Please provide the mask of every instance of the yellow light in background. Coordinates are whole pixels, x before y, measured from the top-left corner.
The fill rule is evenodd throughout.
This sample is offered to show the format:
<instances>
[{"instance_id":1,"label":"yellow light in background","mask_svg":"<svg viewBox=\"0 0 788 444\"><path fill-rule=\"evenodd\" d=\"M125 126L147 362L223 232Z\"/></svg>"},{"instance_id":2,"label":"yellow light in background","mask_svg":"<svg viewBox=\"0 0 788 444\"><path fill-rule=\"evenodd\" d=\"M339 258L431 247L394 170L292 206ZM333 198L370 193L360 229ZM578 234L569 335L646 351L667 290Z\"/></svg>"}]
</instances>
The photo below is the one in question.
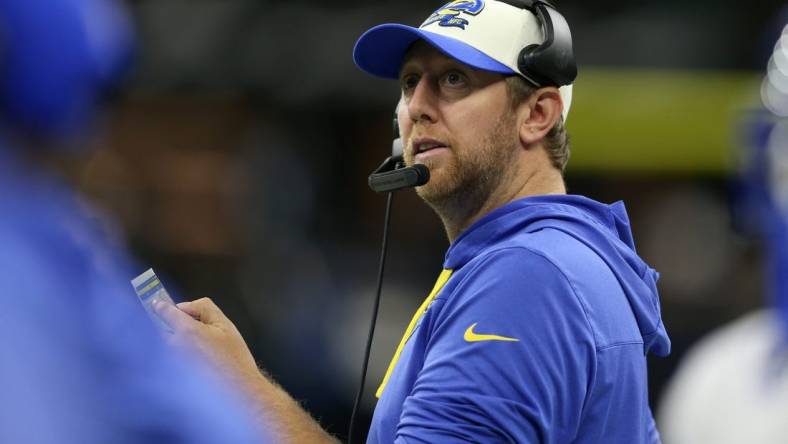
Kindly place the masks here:
<instances>
[{"instance_id":1,"label":"yellow light in background","mask_svg":"<svg viewBox=\"0 0 788 444\"><path fill-rule=\"evenodd\" d=\"M759 72L686 70L594 69L584 68L576 80L568 127L572 140L572 156L568 166L571 171L656 173L701 173L724 174L730 170L732 165L731 153L737 140L736 132L738 116L742 110L761 106L759 94L762 76Z\"/></svg>"}]
</instances>

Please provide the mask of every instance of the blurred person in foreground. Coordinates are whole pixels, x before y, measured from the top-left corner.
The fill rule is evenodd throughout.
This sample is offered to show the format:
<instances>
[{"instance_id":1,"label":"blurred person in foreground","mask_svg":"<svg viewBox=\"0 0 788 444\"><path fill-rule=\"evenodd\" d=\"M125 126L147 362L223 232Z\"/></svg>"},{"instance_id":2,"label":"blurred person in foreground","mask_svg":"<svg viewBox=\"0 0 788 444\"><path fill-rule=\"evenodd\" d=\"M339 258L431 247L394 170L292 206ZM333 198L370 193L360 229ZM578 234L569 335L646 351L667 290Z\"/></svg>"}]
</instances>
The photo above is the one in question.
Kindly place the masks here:
<instances>
[{"instance_id":1,"label":"blurred person in foreground","mask_svg":"<svg viewBox=\"0 0 788 444\"><path fill-rule=\"evenodd\" d=\"M239 443L260 442L260 436L240 402L224 391L216 376L166 345L133 292L128 280L135 275L126 259L106 237L94 211L66 184L47 172L39 158L48 150L78 150L80 135L86 131L95 113L102 88L116 79L131 57L132 37L130 24L120 5L113 0L1 0L0 9L0 339L0 443Z\"/></svg>"},{"instance_id":2,"label":"blurred person in foreground","mask_svg":"<svg viewBox=\"0 0 788 444\"><path fill-rule=\"evenodd\" d=\"M390 24L374 27L361 36L354 49L355 64L372 75L399 80L401 92L398 120L405 147L405 163L422 163L431 171L431 180L416 191L443 221L450 244L437 284L408 327L379 390L368 442L656 443L660 441L648 403L646 354L668 354L670 344L660 317L655 272L637 256L623 203L605 205L581 196L567 195L562 174L570 152L565 126L576 68L555 60L543 60L549 68L530 67L527 73L517 60L522 50L530 45L558 45L551 54L562 58L570 37L560 14L543 2L478 0L450 2L436 11L418 28ZM247 347L228 319L207 299L160 309L181 340L196 347L244 380L248 391L257 394L257 409L268 410L281 424L280 439L298 442L318 442L332 439L275 384L257 371L252 358L235 359Z\"/></svg>"},{"instance_id":3,"label":"blurred person in foreground","mask_svg":"<svg viewBox=\"0 0 788 444\"><path fill-rule=\"evenodd\" d=\"M788 25L776 45L761 87L761 96L765 107L744 113L743 123L744 135L739 158L739 189L736 205L739 225L745 233L759 240L765 253L766 307L743 316L709 334L688 352L664 393L658 414L658 421L664 433L665 442L671 444L716 443L780 444L788 441L788 119L788 95L784 87L788 82ZM782 9L782 23L788 16L788 9Z\"/></svg>"}]
</instances>

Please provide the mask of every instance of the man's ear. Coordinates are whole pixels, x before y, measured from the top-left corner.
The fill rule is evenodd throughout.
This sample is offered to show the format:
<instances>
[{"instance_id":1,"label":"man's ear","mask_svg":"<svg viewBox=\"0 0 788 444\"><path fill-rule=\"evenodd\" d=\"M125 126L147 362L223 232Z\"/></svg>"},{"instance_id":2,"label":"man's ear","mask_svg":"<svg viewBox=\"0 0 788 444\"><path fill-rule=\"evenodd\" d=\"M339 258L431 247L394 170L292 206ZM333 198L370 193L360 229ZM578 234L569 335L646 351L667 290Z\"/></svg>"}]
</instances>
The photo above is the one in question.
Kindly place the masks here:
<instances>
[{"instance_id":1,"label":"man's ear","mask_svg":"<svg viewBox=\"0 0 788 444\"><path fill-rule=\"evenodd\" d=\"M542 140L555 125L561 117L563 109L563 104L557 87L545 87L537 90L519 107L518 111L520 124L519 127L519 137L524 146L530 146Z\"/></svg>"}]
</instances>

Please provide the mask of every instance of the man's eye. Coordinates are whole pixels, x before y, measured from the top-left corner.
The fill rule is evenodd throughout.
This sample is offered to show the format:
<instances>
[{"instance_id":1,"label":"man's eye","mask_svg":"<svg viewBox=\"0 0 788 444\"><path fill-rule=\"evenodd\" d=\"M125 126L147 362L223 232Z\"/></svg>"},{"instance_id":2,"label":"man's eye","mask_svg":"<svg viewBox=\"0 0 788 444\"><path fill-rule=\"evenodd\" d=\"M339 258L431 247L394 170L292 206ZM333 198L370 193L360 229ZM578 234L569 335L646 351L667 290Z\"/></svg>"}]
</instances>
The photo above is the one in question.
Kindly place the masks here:
<instances>
[{"instance_id":1,"label":"man's eye","mask_svg":"<svg viewBox=\"0 0 788 444\"><path fill-rule=\"evenodd\" d=\"M464 76L458 72L450 72L445 75L445 84L452 86L459 86L464 84L465 82Z\"/></svg>"},{"instance_id":2,"label":"man's eye","mask_svg":"<svg viewBox=\"0 0 788 444\"><path fill-rule=\"evenodd\" d=\"M403 91L411 90L417 86L419 80L416 75L407 75L402 78L400 84L401 82L401 87Z\"/></svg>"}]
</instances>

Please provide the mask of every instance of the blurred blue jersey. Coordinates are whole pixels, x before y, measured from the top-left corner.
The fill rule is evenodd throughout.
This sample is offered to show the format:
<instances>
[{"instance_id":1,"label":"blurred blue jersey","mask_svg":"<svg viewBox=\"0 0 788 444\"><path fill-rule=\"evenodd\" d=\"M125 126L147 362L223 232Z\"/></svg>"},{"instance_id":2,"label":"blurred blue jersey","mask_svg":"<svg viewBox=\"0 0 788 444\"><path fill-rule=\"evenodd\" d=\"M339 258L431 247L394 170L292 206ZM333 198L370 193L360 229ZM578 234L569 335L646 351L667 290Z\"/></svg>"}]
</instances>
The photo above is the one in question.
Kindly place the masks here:
<instances>
[{"instance_id":1,"label":"blurred blue jersey","mask_svg":"<svg viewBox=\"0 0 788 444\"><path fill-rule=\"evenodd\" d=\"M784 120L765 110L759 109L743 114L741 129L743 142L738 154L741 159L734 202L737 221L744 233L762 240L766 261L766 299L777 315L778 324L781 328L783 347L788 346L788 198L788 176L785 171L788 160L788 126Z\"/></svg>"},{"instance_id":2,"label":"blurred blue jersey","mask_svg":"<svg viewBox=\"0 0 788 444\"><path fill-rule=\"evenodd\" d=\"M211 374L165 345L131 289L129 281L139 270L130 270L118 250L107 244L98 221L92 220L88 210L67 187L26 167L6 146L0 145L0 339L0 443L260 443L247 414Z\"/></svg>"},{"instance_id":3,"label":"blurred blue jersey","mask_svg":"<svg viewBox=\"0 0 788 444\"><path fill-rule=\"evenodd\" d=\"M655 273L635 253L627 216L622 204L604 205L579 196L538 196L518 200L492 212L475 223L450 246L444 265L445 270L431 297L416 314L381 388L368 443L502 442L521 443L655 443L660 441L648 403L646 353L667 354L671 346L661 320Z\"/></svg>"}]
</instances>

